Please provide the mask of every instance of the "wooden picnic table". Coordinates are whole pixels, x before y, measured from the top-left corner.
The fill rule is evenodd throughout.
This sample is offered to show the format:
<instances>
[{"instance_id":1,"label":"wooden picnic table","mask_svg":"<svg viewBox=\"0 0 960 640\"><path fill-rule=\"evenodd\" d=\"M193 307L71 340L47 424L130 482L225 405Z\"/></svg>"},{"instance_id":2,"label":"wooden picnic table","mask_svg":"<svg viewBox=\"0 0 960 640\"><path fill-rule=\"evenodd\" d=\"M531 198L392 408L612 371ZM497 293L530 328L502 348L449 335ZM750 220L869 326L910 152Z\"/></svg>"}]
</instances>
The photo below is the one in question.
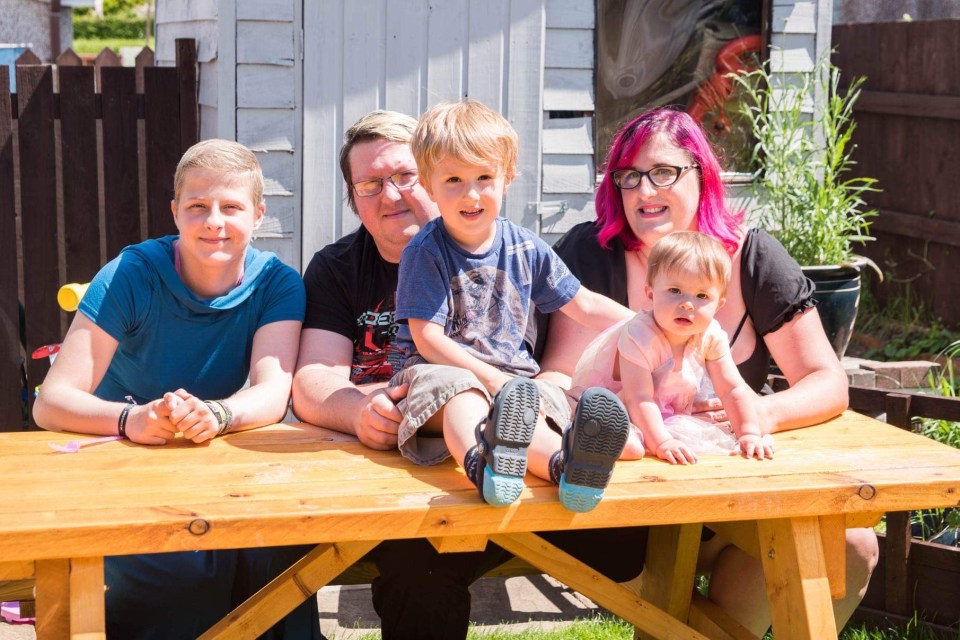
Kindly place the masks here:
<instances>
[{"instance_id":1,"label":"wooden picnic table","mask_svg":"<svg viewBox=\"0 0 960 640\"><path fill-rule=\"evenodd\" d=\"M777 639L837 637L830 601L844 592L844 527L872 525L884 511L956 506L960 500L960 451L849 411L825 424L778 435L776 459L762 462L734 457L703 456L697 465L675 467L655 459L619 463L602 503L590 513L574 514L560 506L555 487L530 475L520 501L507 508L488 507L452 460L433 467L415 467L396 452L371 451L349 436L305 424L279 425L229 435L201 446L178 442L158 449L120 441L93 445L73 454L54 452L47 443L73 440L77 435L45 432L0 433L0 484L6 496L0 505L0 581L36 577L38 637L104 638L103 557L108 555L317 543L316 549L202 637L251 637L334 578L384 539L428 537L441 551L476 550L493 541L657 638L743 637L707 601L691 597L701 522L730 535L740 547L762 559ZM531 532L571 528L617 527L654 524L640 593L602 577Z\"/></svg>"}]
</instances>

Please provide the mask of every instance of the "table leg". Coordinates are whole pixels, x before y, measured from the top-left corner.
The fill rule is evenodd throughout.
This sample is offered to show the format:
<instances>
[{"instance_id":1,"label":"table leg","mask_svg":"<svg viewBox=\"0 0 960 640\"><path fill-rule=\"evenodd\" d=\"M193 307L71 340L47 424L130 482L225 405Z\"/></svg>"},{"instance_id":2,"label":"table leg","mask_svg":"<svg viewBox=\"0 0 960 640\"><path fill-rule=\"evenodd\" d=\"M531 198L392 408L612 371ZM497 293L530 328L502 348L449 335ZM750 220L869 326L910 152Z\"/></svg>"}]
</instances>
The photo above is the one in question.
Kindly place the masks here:
<instances>
[{"instance_id":1,"label":"table leg","mask_svg":"<svg viewBox=\"0 0 960 640\"><path fill-rule=\"evenodd\" d=\"M837 637L821 535L820 522L816 516L787 519L763 520L758 522L761 556L765 577L774 631L777 640L818 640Z\"/></svg>"},{"instance_id":2,"label":"table leg","mask_svg":"<svg viewBox=\"0 0 960 640\"><path fill-rule=\"evenodd\" d=\"M307 598L315 595L317 591L376 546L380 541L361 541L319 545L291 567L260 590L227 616L200 636L199 640L227 639L236 640L245 638L254 639L266 631Z\"/></svg>"},{"instance_id":3,"label":"table leg","mask_svg":"<svg viewBox=\"0 0 960 640\"><path fill-rule=\"evenodd\" d=\"M641 577L640 596L682 622L687 623L694 585L697 559L700 543L702 524L691 524L658 526L650 527L644 568ZM638 630L634 636L639 640L651 639L651 635Z\"/></svg>"},{"instance_id":4,"label":"table leg","mask_svg":"<svg viewBox=\"0 0 960 640\"><path fill-rule=\"evenodd\" d=\"M38 640L59 639L70 637L70 561L65 558L55 560L40 560L36 562L36 634Z\"/></svg>"},{"instance_id":5,"label":"table leg","mask_svg":"<svg viewBox=\"0 0 960 640\"><path fill-rule=\"evenodd\" d=\"M75 558L70 561L70 632L72 640L105 640L105 627L104 561L102 556L93 558Z\"/></svg>"},{"instance_id":6,"label":"table leg","mask_svg":"<svg viewBox=\"0 0 960 640\"><path fill-rule=\"evenodd\" d=\"M655 637L664 640L707 640L707 636L701 634L635 594L628 589L593 570L592 568L532 533L492 534L490 540L594 601L599 605Z\"/></svg>"}]
</instances>

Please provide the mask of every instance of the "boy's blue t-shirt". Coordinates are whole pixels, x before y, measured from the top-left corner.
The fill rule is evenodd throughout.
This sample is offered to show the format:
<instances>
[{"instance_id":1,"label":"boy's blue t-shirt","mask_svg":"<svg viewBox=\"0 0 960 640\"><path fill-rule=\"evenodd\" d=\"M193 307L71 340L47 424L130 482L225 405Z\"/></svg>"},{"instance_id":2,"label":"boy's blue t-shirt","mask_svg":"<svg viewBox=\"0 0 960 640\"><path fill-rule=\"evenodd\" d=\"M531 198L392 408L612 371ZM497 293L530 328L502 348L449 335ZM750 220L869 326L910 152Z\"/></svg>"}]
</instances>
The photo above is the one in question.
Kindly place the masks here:
<instances>
[{"instance_id":1,"label":"boy's blue t-shirt","mask_svg":"<svg viewBox=\"0 0 960 640\"><path fill-rule=\"evenodd\" d=\"M446 334L480 360L516 375L533 376L540 371L524 340L532 303L543 313L552 313L567 304L578 292L580 284L553 250L534 233L503 218L497 218L496 237L489 251L483 254L471 254L455 243L446 231L441 217L424 226L403 251L400 264L396 311L397 321L415 318L443 325ZM407 323L401 321L396 345L408 355L416 352Z\"/></svg>"},{"instance_id":2,"label":"boy's blue t-shirt","mask_svg":"<svg viewBox=\"0 0 960 640\"><path fill-rule=\"evenodd\" d=\"M273 322L287 320L302 321L305 313L305 293L300 275L272 253L247 248L243 282L223 296L208 300L200 299L187 288L175 270L173 244L178 236L168 236L127 247L94 277L78 309L119 343L108 369L95 392L95 396L112 401L123 401L128 395L140 404L160 398L165 393L182 387L195 396L207 399L228 397L244 385L248 376L254 333L261 327Z\"/></svg>"}]
</instances>

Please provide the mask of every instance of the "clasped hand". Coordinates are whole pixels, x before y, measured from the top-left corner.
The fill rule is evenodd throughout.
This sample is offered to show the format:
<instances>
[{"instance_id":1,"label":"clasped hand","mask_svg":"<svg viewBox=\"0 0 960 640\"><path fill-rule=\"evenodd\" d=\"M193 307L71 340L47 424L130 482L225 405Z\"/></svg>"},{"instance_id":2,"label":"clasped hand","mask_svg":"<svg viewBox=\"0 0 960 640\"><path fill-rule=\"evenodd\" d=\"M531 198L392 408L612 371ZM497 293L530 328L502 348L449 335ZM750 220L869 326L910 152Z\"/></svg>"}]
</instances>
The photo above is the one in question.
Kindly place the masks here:
<instances>
[{"instance_id":1,"label":"clasped hand","mask_svg":"<svg viewBox=\"0 0 960 640\"><path fill-rule=\"evenodd\" d=\"M197 444L212 439L217 435L219 427L218 420L209 407L200 399L181 388L173 392L168 392L161 398L131 409L126 426L127 437L134 442L151 445L163 445L174 439L178 433L182 433L184 438Z\"/></svg>"}]
</instances>

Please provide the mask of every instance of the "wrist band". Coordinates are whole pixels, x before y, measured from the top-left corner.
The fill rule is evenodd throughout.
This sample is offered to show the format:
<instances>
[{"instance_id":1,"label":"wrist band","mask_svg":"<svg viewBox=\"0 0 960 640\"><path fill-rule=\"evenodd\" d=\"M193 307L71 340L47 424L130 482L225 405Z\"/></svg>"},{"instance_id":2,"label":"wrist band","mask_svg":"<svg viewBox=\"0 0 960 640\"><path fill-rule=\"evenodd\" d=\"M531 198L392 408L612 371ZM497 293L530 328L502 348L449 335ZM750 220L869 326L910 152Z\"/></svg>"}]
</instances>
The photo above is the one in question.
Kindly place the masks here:
<instances>
[{"instance_id":1,"label":"wrist band","mask_svg":"<svg viewBox=\"0 0 960 640\"><path fill-rule=\"evenodd\" d=\"M204 402L214 415L217 421L218 427L216 436L224 435L229 432L232 425L233 416L231 411L228 406L223 401L215 400L209 400Z\"/></svg>"},{"instance_id":2,"label":"wrist band","mask_svg":"<svg viewBox=\"0 0 960 640\"><path fill-rule=\"evenodd\" d=\"M122 438L127 438L126 429L126 425L129 413L131 409L136 404L132 403L128 403L122 410L118 419L118 435Z\"/></svg>"}]
</instances>

